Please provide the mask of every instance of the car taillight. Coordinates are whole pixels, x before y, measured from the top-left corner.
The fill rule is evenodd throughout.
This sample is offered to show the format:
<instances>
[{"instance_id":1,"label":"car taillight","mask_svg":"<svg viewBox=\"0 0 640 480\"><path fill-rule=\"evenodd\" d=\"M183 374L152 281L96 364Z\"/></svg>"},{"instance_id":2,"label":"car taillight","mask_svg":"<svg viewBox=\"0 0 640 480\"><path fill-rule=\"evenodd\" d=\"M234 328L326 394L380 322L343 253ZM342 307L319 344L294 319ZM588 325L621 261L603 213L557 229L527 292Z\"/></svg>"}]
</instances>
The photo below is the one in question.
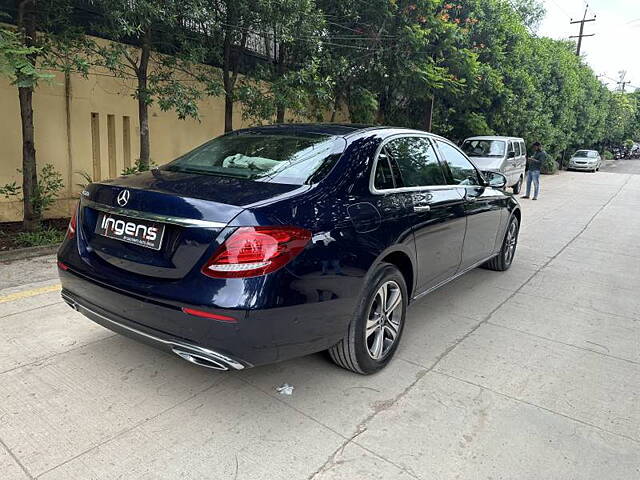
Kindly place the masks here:
<instances>
[{"instance_id":1,"label":"car taillight","mask_svg":"<svg viewBox=\"0 0 640 480\"><path fill-rule=\"evenodd\" d=\"M217 278L241 278L259 276L275 271L289 262L302 251L311 238L311 232L301 228L284 226L286 227L240 227L222 244L201 270L206 275Z\"/></svg>"},{"instance_id":2,"label":"car taillight","mask_svg":"<svg viewBox=\"0 0 640 480\"><path fill-rule=\"evenodd\" d=\"M72 217L71 217L68 225L67 234L67 239L70 239L74 237L76 232L77 226L77 214L79 206L76 206L73 213Z\"/></svg>"}]
</instances>

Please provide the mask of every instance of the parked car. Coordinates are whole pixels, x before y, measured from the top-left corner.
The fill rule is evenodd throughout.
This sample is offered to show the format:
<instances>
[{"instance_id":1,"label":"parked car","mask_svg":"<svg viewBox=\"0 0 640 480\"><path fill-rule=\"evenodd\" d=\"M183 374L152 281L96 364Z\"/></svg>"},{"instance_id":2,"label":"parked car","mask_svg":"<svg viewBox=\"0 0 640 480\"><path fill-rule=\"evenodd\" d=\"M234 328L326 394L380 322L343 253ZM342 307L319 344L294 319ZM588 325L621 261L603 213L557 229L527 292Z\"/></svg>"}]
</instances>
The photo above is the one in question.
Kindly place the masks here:
<instances>
[{"instance_id":1,"label":"parked car","mask_svg":"<svg viewBox=\"0 0 640 480\"><path fill-rule=\"evenodd\" d=\"M518 201L502 191L506 179L500 174L483 175L453 143L435 135L408 129L329 124L270 126L240 130L217 138L165 165L151 171L90 184L84 191L57 257L63 298L70 306L105 327L169 351L193 363L215 369L241 369L326 350L338 365L364 375L383 368L394 354L403 331L407 305L478 265L499 271L508 269L514 259L521 217Z\"/></svg>"},{"instance_id":2,"label":"parked car","mask_svg":"<svg viewBox=\"0 0 640 480\"><path fill-rule=\"evenodd\" d=\"M502 173L507 179L507 186L513 188L513 193L518 194L520 191L524 182L525 172L527 159L526 154L526 147L523 139L514 137L486 136L477 136L466 139L462 145L463 151L470 157L480 170L496 172Z\"/></svg>"},{"instance_id":3,"label":"parked car","mask_svg":"<svg viewBox=\"0 0 640 480\"><path fill-rule=\"evenodd\" d=\"M594 150L577 150L569 160L568 169L579 170L585 170L595 172L600 169L602 162L600 154Z\"/></svg>"}]
</instances>

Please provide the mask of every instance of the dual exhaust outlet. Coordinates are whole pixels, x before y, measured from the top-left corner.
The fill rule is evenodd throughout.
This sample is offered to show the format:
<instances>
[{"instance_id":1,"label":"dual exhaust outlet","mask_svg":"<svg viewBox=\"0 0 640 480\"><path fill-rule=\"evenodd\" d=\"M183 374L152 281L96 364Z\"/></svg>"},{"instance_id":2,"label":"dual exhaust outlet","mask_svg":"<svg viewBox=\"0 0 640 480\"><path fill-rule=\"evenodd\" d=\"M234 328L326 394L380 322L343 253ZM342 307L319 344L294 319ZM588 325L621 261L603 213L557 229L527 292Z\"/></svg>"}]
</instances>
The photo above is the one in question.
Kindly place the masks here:
<instances>
[{"instance_id":1,"label":"dual exhaust outlet","mask_svg":"<svg viewBox=\"0 0 640 480\"><path fill-rule=\"evenodd\" d=\"M182 347L173 347L172 352L181 358L189 362L202 367L216 370L225 371L230 370L231 368L235 369L218 358L214 358L204 353L187 350Z\"/></svg>"},{"instance_id":2,"label":"dual exhaust outlet","mask_svg":"<svg viewBox=\"0 0 640 480\"><path fill-rule=\"evenodd\" d=\"M62 295L63 300L73 309L83 314L101 325L111 329L118 333L126 333L133 337L150 340L159 346L169 347L173 353L184 360L201 367L222 371L235 370L241 370L245 368L245 365L221 353L202 347L159 337L142 331L119 322L96 311L92 308L78 302L64 291Z\"/></svg>"}]
</instances>

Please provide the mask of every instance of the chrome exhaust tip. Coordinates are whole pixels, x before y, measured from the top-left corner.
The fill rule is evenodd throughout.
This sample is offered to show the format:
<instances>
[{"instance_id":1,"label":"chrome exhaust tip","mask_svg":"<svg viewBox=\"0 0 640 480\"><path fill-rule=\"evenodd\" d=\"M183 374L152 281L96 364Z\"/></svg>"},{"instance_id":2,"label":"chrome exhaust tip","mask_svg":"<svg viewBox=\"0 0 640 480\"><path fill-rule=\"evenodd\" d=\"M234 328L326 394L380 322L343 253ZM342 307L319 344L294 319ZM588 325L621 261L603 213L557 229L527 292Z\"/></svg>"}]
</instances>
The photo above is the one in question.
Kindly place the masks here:
<instances>
[{"instance_id":1,"label":"chrome exhaust tip","mask_svg":"<svg viewBox=\"0 0 640 480\"><path fill-rule=\"evenodd\" d=\"M64 294L61 295L64 302L74 310L76 311L80 311L79 310L78 304L75 301Z\"/></svg>"},{"instance_id":2,"label":"chrome exhaust tip","mask_svg":"<svg viewBox=\"0 0 640 480\"><path fill-rule=\"evenodd\" d=\"M173 347L172 352L187 361L196 365L207 368L222 371L228 371L230 367L218 359L214 359L202 353L186 350L181 348Z\"/></svg>"}]
</instances>

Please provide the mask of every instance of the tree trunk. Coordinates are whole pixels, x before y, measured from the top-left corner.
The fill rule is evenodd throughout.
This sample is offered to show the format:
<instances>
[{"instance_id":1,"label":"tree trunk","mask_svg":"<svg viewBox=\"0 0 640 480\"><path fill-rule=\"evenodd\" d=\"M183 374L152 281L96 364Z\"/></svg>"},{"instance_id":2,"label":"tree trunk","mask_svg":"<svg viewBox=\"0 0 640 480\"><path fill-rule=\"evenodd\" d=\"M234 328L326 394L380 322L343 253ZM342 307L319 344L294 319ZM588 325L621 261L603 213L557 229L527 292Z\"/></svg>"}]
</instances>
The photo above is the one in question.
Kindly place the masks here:
<instances>
[{"instance_id":1,"label":"tree trunk","mask_svg":"<svg viewBox=\"0 0 640 480\"><path fill-rule=\"evenodd\" d=\"M286 74L285 68L286 52L285 45L281 43L278 50L278 56L276 68L277 75L280 79ZM285 112L286 108L284 104L279 101L276 106L276 123L280 124L285 122Z\"/></svg>"},{"instance_id":2,"label":"tree trunk","mask_svg":"<svg viewBox=\"0 0 640 480\"><path fill-rule=\"evenodd\" d=\"M23 151L22 165L23 223L23 228L27 231L34 231L39 229L42 212L34 206L34 202L37 186L37 171L34 124L33 119L33 86L18 87L21 120ZM30 47L36 45L36 20L33 2L28 0L17 0L16 4L18 12L17 26L25 46ZM29 58L35 67L36 58L35 54Z\"/></svg>"},{"instance_id":3,"label":"tree trunk","mask_svg":"<svg viewBox=\"0 0 640 480\"><path fill-rule=\"evenodd\" d=\"M149 28L144 36L141 48L140 62L137 71L137 78L138 84L137 89L138 109L140 133L140 142L139 169L143 171L148 170L150 165L150 135L148 119L149 92L148 89L148 71L149 59L151 51L151 31Z\"/></svg>"},{"instance_id":4,"label":"tree trunk","mask_svg":"<svg viewBox=\"0 0 640 480\"><path fill-rule=\"evenodd\" d=\"M224 131L225 133L233 130L233 87L231 75L231 49L230 32L225 33L223 48L223 85L225 93Z\"/></svg>"},{"instance_id":5,"label":"tree trunk","mask_svg":"<svg viewBox=\"0 0 640 480\"><path fill-rule=\"evenodd\" d=\"M224 123L224 131L225 133L233 131L233 112L234 102L231 94L225 93L225 100Z\"/></svg>"},{"instance_id":6,"label":"tree trunk","mask_svg":"<svg viewBox=\"0 0 640 480\"><path fill-rule=\"evenodd\" d=\"M428 132L432 132L434 102L435 100L434 96L432 96L426 101L425 124L425 130Z\"/></svg>"},{"instance_id":7,"label":"tree trunk","mask_svg":"<svg viewBox=\"0 0 640 480\"><path fill-rule=\"evenodd\" d=\"M24 212L23 217L23 228L27 231L34 231L38 229L40 225L41 212L35 209L33 201L37 184L37 173L36 160L35 139L33 119L33 107L32 103L33 87L18 87L21 118L23 145L22 151L23 155L22 169L23 181L22 187Z\"/></svg>"},{"instance_id":8,"label":"tree trunk","mask_svg":"<svg viewBox=\"0 0 640 480\"><path fill-rule=\"evenodd\" d=\"M378 108L376 113L375 122L376 123L380 125L384 124L385 122L385 97L382 93L379 97L378 104Z\"/></svg>"},{"instance_id":9,"label":"tree trunk","mask_svg":"<svg viewBox=\"0 0 640 480\"><path fill-rule=\"evenodd\" d=\"M224 129L225 133L233 130L234 90L239 71L241 59L241 53L245 48L248 36L248 31L243 31L238 45L234 46L231 41L232 36L235 33L233 28L224 32L223 49L223 83L225 94L225 124ZM234 25L238 23L237 17L233 13L229 12L227 19L228 25Z\"/></svg>"}]
</instances>

